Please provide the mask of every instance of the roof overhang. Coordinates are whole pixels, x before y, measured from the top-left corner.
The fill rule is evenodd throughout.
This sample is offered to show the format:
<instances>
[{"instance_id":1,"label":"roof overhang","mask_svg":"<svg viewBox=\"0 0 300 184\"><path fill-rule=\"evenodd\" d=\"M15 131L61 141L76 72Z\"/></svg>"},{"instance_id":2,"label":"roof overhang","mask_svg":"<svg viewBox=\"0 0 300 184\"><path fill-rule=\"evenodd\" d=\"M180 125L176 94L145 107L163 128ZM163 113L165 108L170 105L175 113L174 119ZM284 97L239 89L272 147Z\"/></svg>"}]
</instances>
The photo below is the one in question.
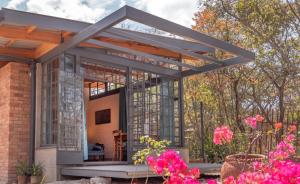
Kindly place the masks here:
<instances>
[{"instance_id":1,"label":"roof overhang","mask_svg":"<svg viewBox=\"0 0 300 184\"><path fill-rule=\"evenodd\" d=\"M42 44L30 56L30 51L24 50L28 52L24 57L36 60L41 63L46 62L73 48L80 47L86 47L103 48L139 56L170 65L177 66L177 70L175 70L176 76L187 76L199 73L202 73L238 64L246 63L255 59L254 53L228 43L209 36L153 15L128 6L125 6L104 18L94 24L42 15L7 9L3 8L0 12L0 18L2 25L26 26L26 31L21 38L19 34L11 35L3 31L3 35L13 39L22 39L22 38L30 40L41 41ZM113 27L124 20L130 20L185 38L185 40L121 29ZM223 60L218 60L214 55L216 48L224 51L230 53L233 57ZM9 52L6 50L0 51L0 55L8 55L15 56L16 48ZM195 65L182 61L181 58L192 60L201 64L202 66ZM151 64L147 63L141 63L144 65L139 65L139 69L144 67L146 71ZM6 46L13 45L15 41L9 41ZM158 65L154 67L166 68L167 65ZM45 36L47 30L50 36ZM174 72L173 69L167 68L169 71ZM0 25L0 37L2 36ZM98 52L95 48L92 52ZM132 65L134 69L137 65Z\"/></svg>"}]
</instances>

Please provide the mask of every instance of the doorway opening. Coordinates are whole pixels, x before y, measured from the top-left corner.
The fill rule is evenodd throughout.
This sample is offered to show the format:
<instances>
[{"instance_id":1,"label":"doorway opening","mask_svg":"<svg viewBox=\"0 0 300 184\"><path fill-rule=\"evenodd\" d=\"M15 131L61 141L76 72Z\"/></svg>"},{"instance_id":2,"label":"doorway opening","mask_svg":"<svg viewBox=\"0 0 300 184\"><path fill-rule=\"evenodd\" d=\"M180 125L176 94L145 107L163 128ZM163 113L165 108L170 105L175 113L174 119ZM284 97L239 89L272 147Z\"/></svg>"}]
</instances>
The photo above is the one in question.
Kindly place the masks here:
<instances>
[{"instance_id":1,"label":"doorway opening","mask_svg":"<svg viewBox=\"0 0 300 184\"><path fill-rule=\"evenodd\" d=\"M88 147L87 154L85 161L89 162L102 161L108 163L116 162L118 163L127 161L127 128L126 105L126 71L115 67L108 66L81 61L81 67L84 79L84 112L87 137L85 141Z\"/></svg>"}]
</instances>

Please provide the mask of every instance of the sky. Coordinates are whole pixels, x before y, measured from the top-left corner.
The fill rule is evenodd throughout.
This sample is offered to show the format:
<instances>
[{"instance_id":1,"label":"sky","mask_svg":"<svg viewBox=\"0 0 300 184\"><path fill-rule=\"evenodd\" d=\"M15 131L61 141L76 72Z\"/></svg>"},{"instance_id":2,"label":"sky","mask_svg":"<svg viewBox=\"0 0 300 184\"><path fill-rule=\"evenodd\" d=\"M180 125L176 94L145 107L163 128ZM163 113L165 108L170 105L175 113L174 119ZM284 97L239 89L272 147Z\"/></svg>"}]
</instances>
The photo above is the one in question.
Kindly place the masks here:
<instances>
[{"instance_id":1,"label":"sky","mask_svg":"<svg viewBox=\"0 0 300 184\"><path fill-rule=\"evenodd\" d=\"M189 27L194 24L192 19L195 13L198 9L198 0L0 0L0 6L2 7L36 13L78 20L94 23L109 14L116 10L125 5L129 5L155 15L169 20L175 22L184 26Z\"/></svg>"}]
</instances>

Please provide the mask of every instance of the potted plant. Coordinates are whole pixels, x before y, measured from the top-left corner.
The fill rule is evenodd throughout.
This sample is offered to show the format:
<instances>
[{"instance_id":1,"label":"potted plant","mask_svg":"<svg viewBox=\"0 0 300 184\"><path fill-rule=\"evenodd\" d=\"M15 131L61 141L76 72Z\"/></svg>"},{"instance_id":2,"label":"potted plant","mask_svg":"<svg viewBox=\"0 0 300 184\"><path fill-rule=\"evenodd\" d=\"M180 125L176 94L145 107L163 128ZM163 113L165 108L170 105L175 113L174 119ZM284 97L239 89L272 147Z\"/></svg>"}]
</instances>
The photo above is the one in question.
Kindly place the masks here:
<instances>
[{"instance_id":1,"label":"potted plant","mask_svg":"<svg viewBox=\"0 0 300 184\"><path fill-rule=\"evenodd\" d=\"M275 123L275 129L264 132L258 129L257 128L257 123L262 123L264 119L261 115L257 115L254 117L247 117L245 120L245 124L251 128L250 133L245 135L248 137L249 142L244 152L237 154L229 155L225 157L225 161L222 166L221 171L221 179L222 181L229 176L238 177L241 173L249 171L253 171L253 162L262 162L267 159L265 155L257 154L250 154L252 146L259 138L266 134L271 134L276 136L279 132L282 127L282 123ZM219 145L223 145L231 142L233 138L233 133L228 126L224 125L223 126L217 127L214 132L214 144Z\"/></svg>"},{"instance_id":2,"label":"potted plant","mask_svg":"<svg viewBox=\"0 0 300 184\"><path fill-rule=\"evenodd\" d=\"M32 164L30 171L30 175L31 175L30 179L30 183L33 184L39 184L41 179L41 177L43 173L43 168L41 164L39 163L37 164Z\"/></svg>"},{"instance_id":3,"label":"potted plant","mask_svg":"<svg viewBox=\"0 0 300 184\"><path fill-rule=\"evenodd\" d=\"M26 182L29 170L28 164L25 162L19 161L16 166L16 171L18 184L26 184Z\"/></svg>"},{"instance_id":4,"label":"potted plant","mask_svg":"<svg viewBox=\"0 0 300 184\"><path fill-rule=\"evenodd\" d=\"M222 182L225 178L230 177L236 178L242 173L252 172L256 169L253 167L259 163L264 163L267 159L266 155L256 154L250 154L252 146L256 141L264 135L271 135L275 137L286 137L284 141L281 142L278 146L279 152L272 152L268 153L268 159L275 157L286 157L287 154L293 156L295 151L291 143L293 138L293 134L297 129L296 125L293 124L289 126L288 131L288 135L280 136L281 130L283 126L282 123L278 122L274 124L274 128L270 129L265 132L257 128L257 123L262 123L264 119L261 115L257 115L254 117L247 117L245 120L245 124L251 128L250 132L249 134L245 134L249 141L248 145L245 147L247 151L237 154L229 155L226 157L221 169L221 178ZM223 145L231 142L233 138L233 133L228 126L224 125L216 128L214 132L214 140L213 140L216 145ZM288 149L288 152L282 149ZM296 161L296 157L291 157L294 158Z\"/></svg>"}]
</instances>

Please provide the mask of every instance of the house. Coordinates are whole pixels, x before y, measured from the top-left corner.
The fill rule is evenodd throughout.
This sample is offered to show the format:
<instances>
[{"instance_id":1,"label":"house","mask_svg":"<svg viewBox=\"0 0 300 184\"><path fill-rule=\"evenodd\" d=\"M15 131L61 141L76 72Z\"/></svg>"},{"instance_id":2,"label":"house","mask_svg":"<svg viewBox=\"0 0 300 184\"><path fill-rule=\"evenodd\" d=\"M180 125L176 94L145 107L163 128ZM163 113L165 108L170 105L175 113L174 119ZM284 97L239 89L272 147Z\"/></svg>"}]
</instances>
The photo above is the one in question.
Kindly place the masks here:
<instances>
[{"instance_id":1,"label":"house","mask_svg":"<svg viewBox=\"0 0 300 184\"><path fill-rule=\"evenodd\" d=\"M121 130L126 133L126 163L130 163L132 154L141 147L138 140L140 136L145 135L170 140L173 147L184 147L183 90L183 79L189 76L248 62L255 59L253 53L233 45L128 6L125 6L94 24L24 12L2 8L0 12L0 59L1 63L0 74L1 91L0 102L0 138L1 142L0 149L0 183L12 183L16 180L15 167L18 160L43 163L48 181L60 179L60 172L62 167L84 165L86 145L98 143L104 145L104 158L111 161L113 154L113 130ZM127 19L167 32L177 36L158 35L123 29L119 25ZM229 53L230 57L222 60L215 57L215 53L218 49Z\"/></svg>"}]
</instances>

